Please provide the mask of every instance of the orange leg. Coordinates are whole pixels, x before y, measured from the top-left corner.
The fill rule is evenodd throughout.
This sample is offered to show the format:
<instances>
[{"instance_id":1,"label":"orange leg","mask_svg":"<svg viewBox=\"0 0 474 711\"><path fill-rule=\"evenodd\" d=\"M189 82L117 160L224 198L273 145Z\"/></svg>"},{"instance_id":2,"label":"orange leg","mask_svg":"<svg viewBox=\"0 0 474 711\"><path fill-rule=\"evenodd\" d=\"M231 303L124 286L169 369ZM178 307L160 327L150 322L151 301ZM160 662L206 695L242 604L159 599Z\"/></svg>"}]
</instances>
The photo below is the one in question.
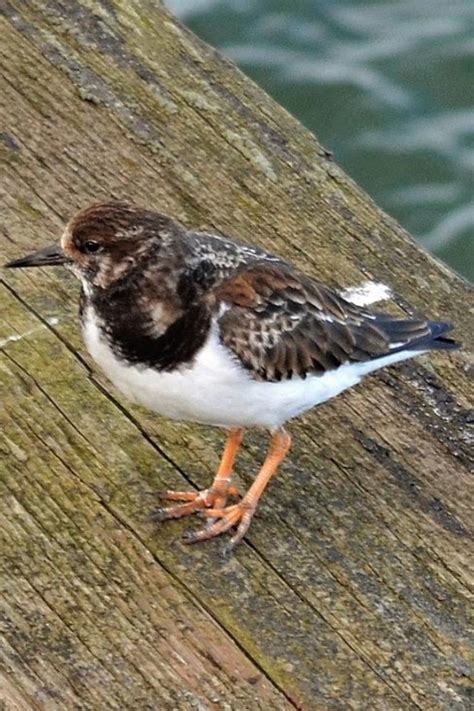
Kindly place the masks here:
<instances>
[{"instance_id":1,"label":"orange leg","mask_svg":"<svg viewBox=\"0 0 474 711\"><path fill-rule=\"evenodd\" d=\"M242 500L237 504L223 508L208 508L203 515L219 519L205 528L185 534L185 542L192 543L209 539L222 533L237 525L237 531L228 544L227 550L231 549L240 542L247 531L261 496L267 485L288 452L291 442L291 437L284 429L280 429L273 436L268 454L255 480Z\"/></svg>"},{"instance_id":2,"label":"orange leg","mask_svg":"<svg viewBox=\"0 0 474 711\"><path fill-rule=\"evenodd\" d=\"M197 512L209 507L223 509L229 496L239 497L239 493L236 487L229 486L237 453L243 439L244 430L240 427L229 430L227 441L217 473L210 488L199 492L185 491L167 491L163 498L169 500L187 502L179 505L159 509L150 515L149 520L164 520L183 517Z\"/></svg>"}]
</instances>

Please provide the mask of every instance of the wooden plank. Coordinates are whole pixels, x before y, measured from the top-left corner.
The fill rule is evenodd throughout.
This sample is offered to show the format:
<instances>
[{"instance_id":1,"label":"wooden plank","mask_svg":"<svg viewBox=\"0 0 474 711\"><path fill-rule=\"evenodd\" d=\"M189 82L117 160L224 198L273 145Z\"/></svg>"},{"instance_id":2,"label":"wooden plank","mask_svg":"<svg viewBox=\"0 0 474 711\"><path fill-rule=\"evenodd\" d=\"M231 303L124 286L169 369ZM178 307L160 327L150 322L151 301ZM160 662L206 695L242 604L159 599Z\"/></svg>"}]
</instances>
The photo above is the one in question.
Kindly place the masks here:
<instances>
[{"instance_id":1,"label":"wooden plank","mask_svg":"<svg viewBox=\"0 0 474 711\"><path fill-rule=\"evenodd\" d=\"M1 691L5 708L150 708L465 709L470 703L472 592L472 452L468 429L473 388L467 348L456 355L436 354L383 373L291 425L295 443L291 455L263 501L247 539L230 560L221 557L222 541L186 548L178 539L190 522L174 522L156 530L143 522L161 489L206 486L217 463L223 437L217 430L169 422L124 402L91 363L81 342L76 319L77 284L61 270L2 274L0 350L1 424L0 446L2 601ZM371 278L391 285L399 310L415 308L454 321L465 346L472 345L472 289L425 253L335 166L311 135L228 62L198 40L154 2L86 1L8 2L2 1L0 58L1 262L58 237L65 220L78 208L100 197L125 197L168 211L188 224L219 229L270 248L330 283L348 286ZM238 465L238 483L247 488L263 454L265 434L249 433Z\"/></svg>"}]
</instances>

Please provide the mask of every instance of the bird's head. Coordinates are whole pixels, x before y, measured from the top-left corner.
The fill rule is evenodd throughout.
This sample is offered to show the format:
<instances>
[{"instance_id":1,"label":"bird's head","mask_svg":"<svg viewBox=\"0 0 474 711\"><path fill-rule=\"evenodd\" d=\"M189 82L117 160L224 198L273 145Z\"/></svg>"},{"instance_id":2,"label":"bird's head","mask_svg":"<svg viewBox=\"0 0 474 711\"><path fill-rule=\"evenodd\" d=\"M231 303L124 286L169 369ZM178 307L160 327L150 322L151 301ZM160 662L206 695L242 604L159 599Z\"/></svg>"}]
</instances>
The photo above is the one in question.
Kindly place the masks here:
<instances>
[{"instance_id":1,"label":"bird's head","mask_svg":"<svg viewBox=\"0 0 474 711\"><path fill-rule=\"evenodd\" d=\"M143 259L160 251L163 241L172 240L180 226L172 219L162 214L140 208L132 204L120 202L104 202L95 204L77 213L68 223L58 244L52 245L4 265L10 268L21 268L43 266L64 265L70 268L82 282L100 288L106 288L132 271Z\"/></svg>"}]
</instances>

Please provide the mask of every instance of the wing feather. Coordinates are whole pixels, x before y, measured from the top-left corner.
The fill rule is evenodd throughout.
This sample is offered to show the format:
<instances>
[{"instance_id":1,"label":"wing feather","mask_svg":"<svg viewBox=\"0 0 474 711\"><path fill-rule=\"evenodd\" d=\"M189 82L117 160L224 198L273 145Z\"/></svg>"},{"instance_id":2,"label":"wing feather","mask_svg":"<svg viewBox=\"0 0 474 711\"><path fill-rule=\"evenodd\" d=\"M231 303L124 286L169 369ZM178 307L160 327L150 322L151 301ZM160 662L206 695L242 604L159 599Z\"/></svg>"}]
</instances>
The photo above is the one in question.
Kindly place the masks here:
<instances>
[{"instance_id":1,"label":"wing feather","mask_svg":"<svg viewBox=\"0 0 474 711\"><path fill-rule=\"evenodd\" d=\"M277 381L295 376L304 377L309 373L320 374L346 363L375 359L392 352L392 346L399 348L402 343L408 346L430 334L429 323L422 319L401 319L385 314L376 314L346 301L334 291L296 271L284 263L270 263L263 260L241 266L237 273L219 283L213 293L216 305L225 304L227 307L218 320L221 340L252 374L257 379Z\"/></svg>"}]
</instances>

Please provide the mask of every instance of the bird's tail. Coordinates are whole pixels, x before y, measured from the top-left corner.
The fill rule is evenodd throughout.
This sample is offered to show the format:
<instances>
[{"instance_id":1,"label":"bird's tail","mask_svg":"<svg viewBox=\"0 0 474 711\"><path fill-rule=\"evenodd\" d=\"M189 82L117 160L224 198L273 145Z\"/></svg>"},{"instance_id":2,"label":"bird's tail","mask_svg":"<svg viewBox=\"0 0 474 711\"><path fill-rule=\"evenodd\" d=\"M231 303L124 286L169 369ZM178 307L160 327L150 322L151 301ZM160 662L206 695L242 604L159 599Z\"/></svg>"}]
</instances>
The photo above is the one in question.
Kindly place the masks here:
<instances>
[{"instance_id":1,"label":"bird's tail","mask_svg":"<svg viewBox=\"0 0 474 711\"><path fill-rule=\"evenodd\" d=\"M452 324L448 323L414 318L410 319L399 319L389 315L379 314L375 320L375 324L389 337L389 353L393 354L403 351L424 351L444 349L451 350L459 348L460 344L446 335L452 328Z\"/></svg>"}]
</instances>

